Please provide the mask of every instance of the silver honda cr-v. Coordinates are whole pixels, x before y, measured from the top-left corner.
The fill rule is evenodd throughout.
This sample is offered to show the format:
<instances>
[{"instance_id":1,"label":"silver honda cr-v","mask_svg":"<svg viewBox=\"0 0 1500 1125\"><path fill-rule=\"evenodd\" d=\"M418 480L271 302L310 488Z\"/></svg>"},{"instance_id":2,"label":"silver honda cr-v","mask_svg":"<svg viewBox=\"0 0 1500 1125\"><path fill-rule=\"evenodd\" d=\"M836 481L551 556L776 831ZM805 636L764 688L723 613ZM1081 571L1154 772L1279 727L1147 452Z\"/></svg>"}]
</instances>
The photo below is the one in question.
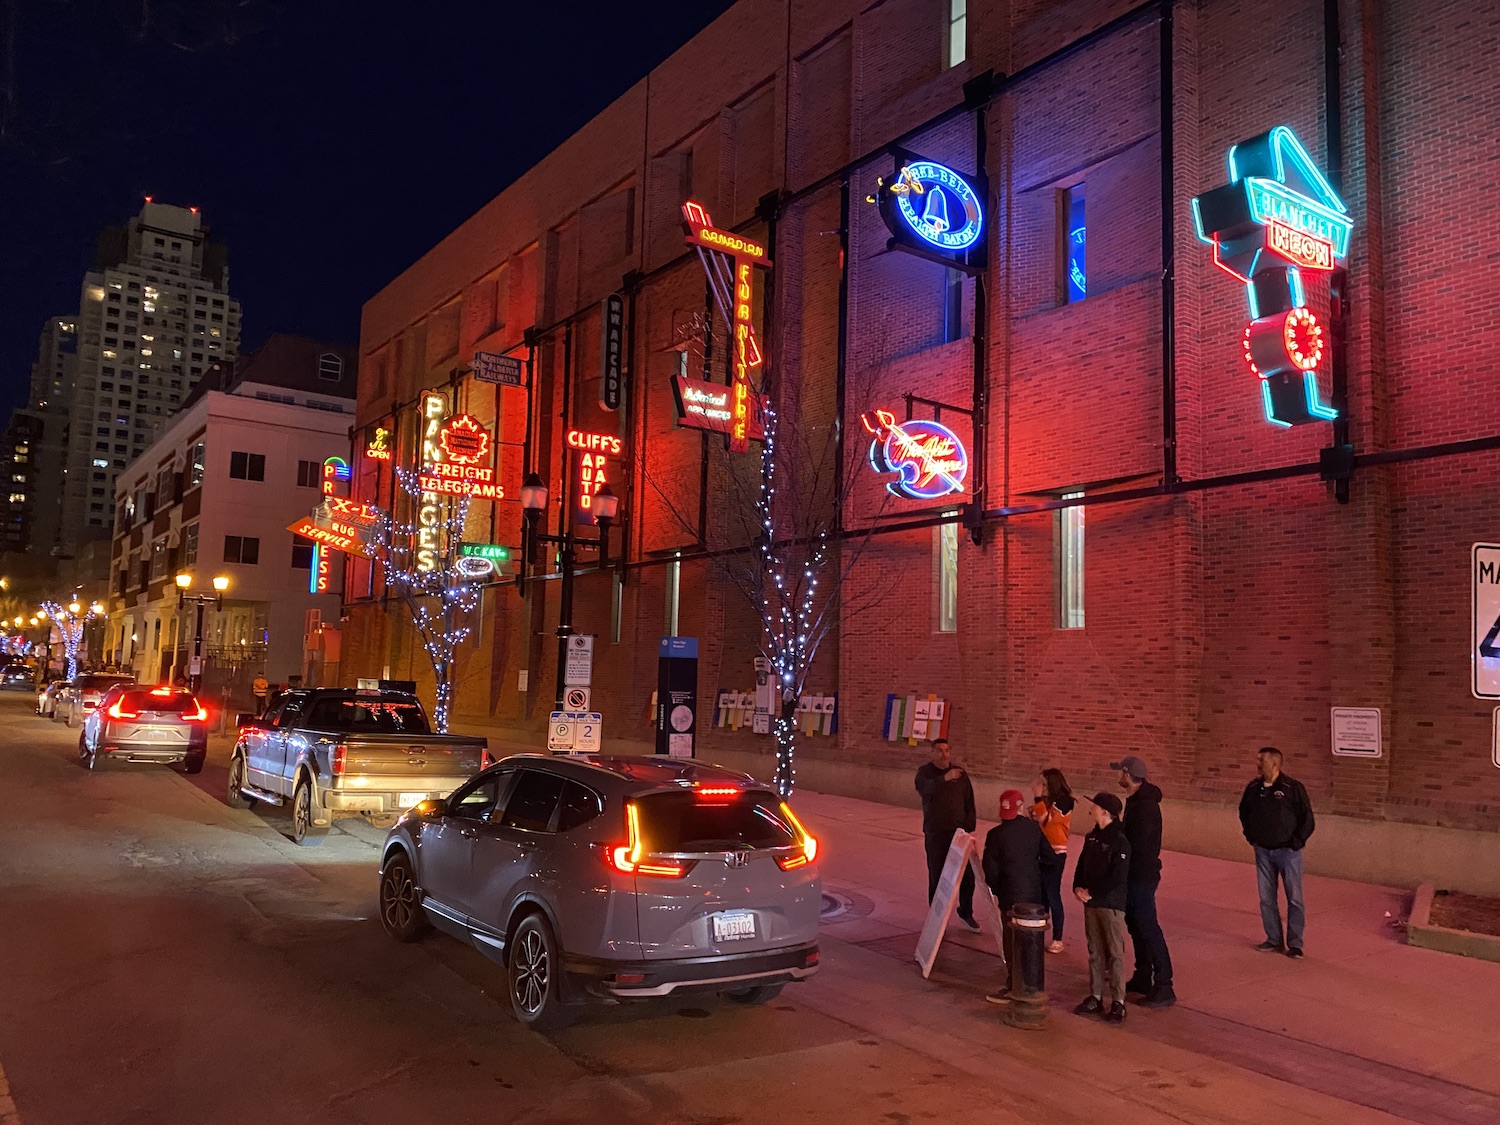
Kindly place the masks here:
<instances>
[{"instance_id":1,"label":"silver honda cr-v","mask_svg":"<svg viewBox=\"0 0 1500 1125\"><path fill-rule=\"evenodd\" d=\"M541 1031L565 1025L582 1000L654 997L690 991L716 991L744 1004L764 1003L817 970L821 885L815 858L818 844L774 791L744 774L680 759L605 757L583 759L522 755L505 759L476 776L444 800L424 802L406 813L388 835L382 853L379 893L381 921L394 939L414 941L432 925L470 943L509 969L511 1005L520 1021Z\"/></svg>"}]
</instances>

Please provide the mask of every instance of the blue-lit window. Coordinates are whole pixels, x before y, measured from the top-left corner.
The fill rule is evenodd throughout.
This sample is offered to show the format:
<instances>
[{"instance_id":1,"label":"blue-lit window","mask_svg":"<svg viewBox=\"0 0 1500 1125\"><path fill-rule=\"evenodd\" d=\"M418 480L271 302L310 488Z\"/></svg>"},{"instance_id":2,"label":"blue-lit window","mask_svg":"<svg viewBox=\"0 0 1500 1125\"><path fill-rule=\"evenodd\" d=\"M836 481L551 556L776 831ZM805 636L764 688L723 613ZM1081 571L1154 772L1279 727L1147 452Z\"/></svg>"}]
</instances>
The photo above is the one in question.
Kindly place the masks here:
<instances>
[{"instance_id":1,"label":"blue-lit window","mask_svg":"<svg viewBox=\"0 0 1500 1125\"><path fill-rule=\"evenodd\" d=\"M1087 295L1087 228L1084 184L1080 183L1060 192L1058 215L1061 229L1061 246L1060 259L1063 303L1071 304L1085 299Z\"/></svg>"}]
</instances>

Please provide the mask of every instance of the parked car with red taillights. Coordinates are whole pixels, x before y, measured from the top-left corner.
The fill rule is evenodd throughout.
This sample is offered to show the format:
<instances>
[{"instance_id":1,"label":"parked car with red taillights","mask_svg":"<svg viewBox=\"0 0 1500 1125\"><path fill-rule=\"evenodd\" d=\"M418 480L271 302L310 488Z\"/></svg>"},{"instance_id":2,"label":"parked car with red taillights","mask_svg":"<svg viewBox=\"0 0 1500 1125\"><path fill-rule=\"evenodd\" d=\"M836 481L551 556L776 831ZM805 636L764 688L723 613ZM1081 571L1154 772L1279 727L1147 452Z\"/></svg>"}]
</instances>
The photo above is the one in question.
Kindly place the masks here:
<instances>
[{"instance_id":1,"label":"parked car with red taillights","mask_svg":"<svg viewBox=\"0 0 1500 1125\"><path fill-rule=\"evenodd\" d=\"M126 683L109 689L85 721L78 748L80 763L90 770L106 760L171 764L182 763L186 773L200 773L206 756L208 712L190 690L167 687L153 688Z\"/></svg>"},{"instance_id":2,"label":"parked car with red taillights","mask_svg":"<svg viewBox=\"0 0 1500 1125\"><path fill-rule=\"evenodd\" d=\"M52 718L56 718L56 708L64 692L72 686L72 680L58 680L48 681L38 689L36 712L39 716Z\"/></svg>"},{"instance_id":3,"label":"parked car with red taillights","mask_svg":"<svg viewBox=\"0 0 1500 1125\"><path fill-rule=\"evenodd\" d=\"M60 717L65 726L71 727L84 721L96 709L104 695L115 686L134 683L134 677L129 675L98 673L84 673L76 677L67 688L56 697L52 717L55 722Z\"/></svg>"}]
</instances>

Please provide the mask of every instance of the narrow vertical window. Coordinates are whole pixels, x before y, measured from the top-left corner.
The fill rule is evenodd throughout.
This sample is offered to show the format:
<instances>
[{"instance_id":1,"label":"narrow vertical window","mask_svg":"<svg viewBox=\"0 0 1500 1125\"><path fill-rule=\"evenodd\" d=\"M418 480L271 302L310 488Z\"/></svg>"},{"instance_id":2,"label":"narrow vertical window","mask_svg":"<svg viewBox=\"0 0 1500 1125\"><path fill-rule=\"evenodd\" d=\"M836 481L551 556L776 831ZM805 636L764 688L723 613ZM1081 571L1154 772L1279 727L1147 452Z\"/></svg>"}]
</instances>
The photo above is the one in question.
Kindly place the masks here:
<instances>
[{"instance_id":1,"label":"narrow vertical window","mask_svg":"<svg viewBox=\"0 0 1500 1125\"><path fill-rule=\"evenodd\" d=\"M935 611L936 631L940 633L952 633L957 631L958 585L958 558L959 526L956 521L937 526L934 531Z\"/></svg>"},{"instance_id":2,"label":"narrow vertical window","mask_svg":"<svg viewBox=\"0 0 1500 1125\"><path fill-rule=\"evenodd\" d=\"M949 268L944 271L943 338L944 342L953 342L962 338L964 333L963 322L964 273L960 270Z\"/></svg>"},{"instance_id":3,"label":"narrow vertical window","mask_svg":"<svg viewBox=\"0 0 1500 1125\"><path fill-rule=\"evenodd\" d=\"M611 644L620 644L622 633L623 603L623 583L622 576L619 571L615 571L612 577L611 622Z\"/></svg>"},{"instance_id":4,"label":"narrow vertical window","mask_svg":"<svg viewBox=\"0 0 1500 1125\"><path fill-rule=\"evenodd\" d=\"M1081 301L1087 297L1087 230L1085 196L1085 185L1080 183L1058 192L1059 266L1062 303L1069 304Z\"/></svg>"},{"instance_id":5,"label":"narrow vertical window","mask_svg":"<svg viewBox=\"0 0 1500 1125\"><path fill-rule=\"evenodd\" d=\"M951 68L964 62L966 58L966 14L967 0L949 0L947 44L947 66Z\"/></svg>"},{"instance_id":6,"label":"narrow vertical window","mask_svg":"<svg viewBox=\"0 0 1500 1125\"><path fill-rule=\"evenodd\" d=\"M681 558L679 554L673 558L667 568L664 629L667 636L678 636L681 566Z\"/></svg>"},{"instance_id":7,"label":"narrow vertical window","mask_svg":"<svg viewBox=\"0 0 1500 1125\"><path fill-rule=\"evenodd\" d=\"M1078 505L1059 509L1056 514L1058 629L1082 629L1085 625L1084 592L1085 507ZM1082 499L1083 492L1063 493L1062 500Z\"/></svg>"}]
</instances>

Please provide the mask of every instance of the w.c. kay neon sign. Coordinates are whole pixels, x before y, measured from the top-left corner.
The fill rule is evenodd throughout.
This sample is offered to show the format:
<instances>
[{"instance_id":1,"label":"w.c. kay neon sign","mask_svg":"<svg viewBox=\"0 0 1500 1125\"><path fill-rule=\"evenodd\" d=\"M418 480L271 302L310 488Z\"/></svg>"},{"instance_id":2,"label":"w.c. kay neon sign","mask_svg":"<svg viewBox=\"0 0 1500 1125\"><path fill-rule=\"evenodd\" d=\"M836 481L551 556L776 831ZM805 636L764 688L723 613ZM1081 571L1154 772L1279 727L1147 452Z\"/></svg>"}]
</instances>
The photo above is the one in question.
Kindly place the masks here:
<instances>
[{"instance_id":1,"label":"w.c. kay neon sign","mask_svg":"<svg viewBox=\"0 0 1500 1125\"><path fill-rule=\"evenodd\" d=\"M898 422L890 411L875 410L873 422L869 415L860 416L864 427L873 437L869 454L872 467L879 473L896 473L896 479L887 483L888 492L903 499L932 500L964 491L969 468L969 456L960 438L951 429L935 421L916 419Z\"/></svg>"}]
</instances>

